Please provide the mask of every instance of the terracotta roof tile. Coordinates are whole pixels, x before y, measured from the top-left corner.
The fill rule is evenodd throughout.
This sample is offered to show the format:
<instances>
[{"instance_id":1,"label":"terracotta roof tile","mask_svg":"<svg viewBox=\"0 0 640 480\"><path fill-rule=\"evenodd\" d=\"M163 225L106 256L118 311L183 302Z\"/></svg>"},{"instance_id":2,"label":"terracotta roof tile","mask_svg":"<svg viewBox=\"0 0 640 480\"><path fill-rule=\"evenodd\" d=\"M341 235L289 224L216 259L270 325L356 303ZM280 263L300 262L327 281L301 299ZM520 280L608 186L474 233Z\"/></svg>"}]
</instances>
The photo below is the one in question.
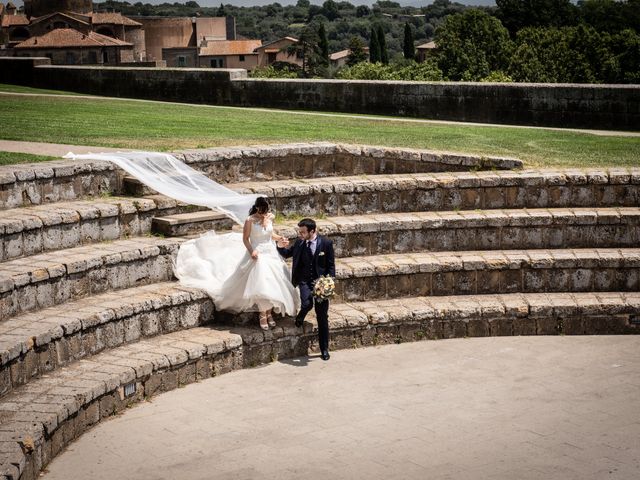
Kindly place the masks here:
<instances>
[{"instance_id":1,"label":"terracotta roof tile","mask_svg":"<svg viewBox=\"0 0 640 480\"><path fill-rule=\"evenodd\" d=\"M54 17L59 16L64 17L72 21L82 23L89 26L89 18L83 15L79 15L71 12L68 13L64 12L54 12L35 18L31 18L31 26L48 20Z\"/></svg>"},{"instance_id":2,"label":"terracotta roof tile","mask_svg":"<svg viewBox=\"0 0 640 480\"><path fill-rule=\"evenodd\" d=\"M432 41L420 45L415 48L418 49L432 49L437 48L436 42Z\"/></svg>"},{"instance_id":3,"label":"terracotta roof tile","mask_svg":"<svg viewBox=\"0 0 640 480\"><path fill-rule=\"evenodd\" d=\"M261 40L225 40L221 41L209 41L206 46L201 48L199 55L202 56L225 55L246 55L253 54L255 49L261 46Z\"/></svg>"},{"instance_id":4,"label":"terracotta roof tile","mask_svg":"<svg viewBox=\"0 0 640 480\"><path fill-rule=\"evenodd\" d=\"M20 25L21 26L29 25L29 21L27 17L23 15L5 15L2 19L2 27L16 26Z\"/></svg>"},{"instance_id":5,"label":"terracotta roof tile","mask_svg":"<svg viewBox=\"0 0 640 480\"><path fill-rule=\"evenodd\" d=\"M263 49L268 46L275 44L279 42L283 42L291 44L292 43L297 43L299 39L292 37L286 36L270 42L268 42L259 47L259 49Z\"/></svg>"},{"instance_id":6,"label":"terracotta roof tile","mask_svg":"<svg viewBox=\"0 0 640 480\"><path fill-rule=\"evenodd\" d=\"M92 19L92 24L96 25L103 24L111 24L129 26L141 26L142 24L122 15L121 13L108 13L103 12L99 13L94 13L88 14Z\"/></svg>"},{"instance_id":7,"label":"terracotta roof tile","mask_svg":"<svg viewBox=\"0 0 640 480\"><path fill-rule=\"evenodd\" d=\"M15 48L27 48L31 49L36 48L59 48L82 47L119 46L132 46L132 44L126 42L93 32L86 35L76 30L70 29L55 29L42 36L29 38L29 39L16 45Z\"/></svg>"}]
</instances>

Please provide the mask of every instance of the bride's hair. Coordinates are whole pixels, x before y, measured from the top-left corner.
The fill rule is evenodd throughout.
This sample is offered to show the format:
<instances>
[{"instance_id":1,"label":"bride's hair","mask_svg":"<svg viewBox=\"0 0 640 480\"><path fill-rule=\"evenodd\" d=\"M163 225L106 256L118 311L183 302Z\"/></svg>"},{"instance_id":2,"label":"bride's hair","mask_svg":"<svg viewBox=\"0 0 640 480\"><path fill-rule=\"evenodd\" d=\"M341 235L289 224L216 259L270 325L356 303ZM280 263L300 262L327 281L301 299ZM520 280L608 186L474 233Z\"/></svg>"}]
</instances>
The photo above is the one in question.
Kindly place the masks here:
<instances>
[{"instance_id":1,"label":"bride's hair","mask_svg":"<svg viewBox=\"0 0 640 480\"><path fill-rule=\"evenodd\" d=\"M263 214L267 214L270 210L270 205L266 197L258 197L253 205L250 210L249 215L252 215L256 213Z\"/></svg>"}]
</instances>

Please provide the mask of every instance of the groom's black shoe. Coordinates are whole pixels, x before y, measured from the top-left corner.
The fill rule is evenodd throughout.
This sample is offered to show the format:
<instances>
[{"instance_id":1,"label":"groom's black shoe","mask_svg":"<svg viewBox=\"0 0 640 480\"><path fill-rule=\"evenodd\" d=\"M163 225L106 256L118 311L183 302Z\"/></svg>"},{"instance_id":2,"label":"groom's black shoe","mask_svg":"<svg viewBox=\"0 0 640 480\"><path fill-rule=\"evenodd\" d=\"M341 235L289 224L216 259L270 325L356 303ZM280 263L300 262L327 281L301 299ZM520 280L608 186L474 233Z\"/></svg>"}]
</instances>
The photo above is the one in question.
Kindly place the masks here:
<instances>
[{"instance_id":1,"label":"groom's black shoe","mask_svg":"<svg viewBox=\"0 0 640 480\"><path fill-rule=\"evenodd\" d=\"M296 317L295 322L295 326L299 328L302 328L303 326L303 319Z\"/></svg>"},{"instance_id":2,"label":"groom's black shoe","mask_svg":"<svg viewBox=\"0 0 640 480\"><path fill-rule=\"evenodd\" d=\"M321 353L321 356L322 360L326 361L330 359L330 356L328 351L327 350L323 350Z\"/></svg>"}]
</instances>

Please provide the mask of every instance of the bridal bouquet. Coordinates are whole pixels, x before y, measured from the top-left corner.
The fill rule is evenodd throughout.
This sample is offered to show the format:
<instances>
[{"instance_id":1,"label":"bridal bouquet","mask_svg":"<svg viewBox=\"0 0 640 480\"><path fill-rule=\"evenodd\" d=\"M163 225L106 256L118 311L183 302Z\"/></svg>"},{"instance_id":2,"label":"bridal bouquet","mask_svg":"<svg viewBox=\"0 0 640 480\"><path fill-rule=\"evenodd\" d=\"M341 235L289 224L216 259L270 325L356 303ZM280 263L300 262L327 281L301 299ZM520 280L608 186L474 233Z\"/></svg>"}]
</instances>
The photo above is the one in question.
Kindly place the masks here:
<instances>
[{"instance_id":1,"label":"bridal bouquet","mask_svg":"<svg viewBox=\"0 0 640 480\"><path fill-rule=\"evenodd\" d=\"M317 279L314 285L313 294L317 302L321 302L325 300L329 299L335 295L335 284L333 278L329 276L324 276Z\"/></svg>"}]
</instances>

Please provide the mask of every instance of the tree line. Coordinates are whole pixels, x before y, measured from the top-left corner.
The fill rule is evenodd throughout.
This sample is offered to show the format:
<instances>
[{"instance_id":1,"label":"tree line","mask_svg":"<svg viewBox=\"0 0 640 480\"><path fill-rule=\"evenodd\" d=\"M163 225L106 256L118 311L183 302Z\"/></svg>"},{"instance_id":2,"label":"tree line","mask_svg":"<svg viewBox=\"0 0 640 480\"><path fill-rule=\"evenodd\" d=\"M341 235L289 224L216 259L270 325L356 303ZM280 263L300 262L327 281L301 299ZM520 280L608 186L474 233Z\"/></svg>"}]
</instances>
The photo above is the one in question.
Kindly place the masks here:
<instances>
[{"instance_id":1,"label":"tree line","mask_svg":"<svg viewBox=\"0 0 640 480\"><path fill-rule=\"evenodd\" d=\"M470 7L447 0L437 0L425 7L403 7L394 1L382 0L369 7L342 1L327 0L321 5L313 5L307 0L298 0L295 5L283 6L278 3L257 7L239 7L223 4L214 8L201 7L194 1L156 5L111 1L95 4L97 9L113 9L127 15L206 16L235 16L239 37L259 38L265 42L285 36L300 38L301 43L291 51L305 60L303 69L285 65L255 74L265 76L291 76L415 80L515 81L529 82L640 83L640 0L581 0L575 5L569 0L496 0L496 7ZM329 65L328 53L348 48L352 51L346 68L337 70ZM434 39L438 48L423 64L417 64L415 46Z\"/></svg>"}]
</instances>

